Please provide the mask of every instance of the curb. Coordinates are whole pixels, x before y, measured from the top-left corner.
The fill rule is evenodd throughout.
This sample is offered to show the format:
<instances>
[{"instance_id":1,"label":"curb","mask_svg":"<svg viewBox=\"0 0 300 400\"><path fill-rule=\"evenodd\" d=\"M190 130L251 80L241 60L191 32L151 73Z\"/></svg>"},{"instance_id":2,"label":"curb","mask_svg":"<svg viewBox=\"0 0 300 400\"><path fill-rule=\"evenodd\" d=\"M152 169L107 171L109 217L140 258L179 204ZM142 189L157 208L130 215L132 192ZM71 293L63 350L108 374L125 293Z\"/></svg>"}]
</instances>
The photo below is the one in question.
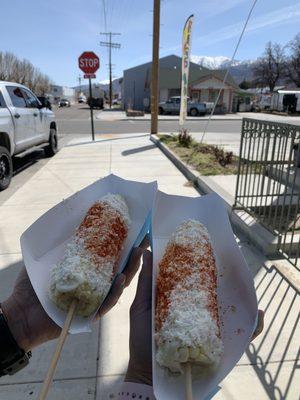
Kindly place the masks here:
<instances>
[{"instance_id":1,"label":"curb","mask_svg":"<svg viewBox=\"0 0 300 400\"><path fill-rule=\"evenodd\" d=\"M114 119L105 119L97 118L97 116L96 115L95 119L101 121L111 122L124 121L145 121L143 122L151 121L151 117L147 118L139 117L125 117ZM238 117L232 118L234 117L230 117L226 118L212 118L211 121L223 121L221 122L228 121L240 121L244 118L242 117ZM197 117L191 118L193 117L187 117L186 122L192 121L196 121L200 122L203 121L207 121L210 119L207 117ZM158 121L175 122L179 122L179 118L158 118Z\"/></svg>"},{"instance_id":2,"label":"curb","mask_svg":"<svg viewBox=\"0 0 300 400\"><path fill-rule=\"evenodd\" d=\"M144 119L138 117L114 119L101 119L96 117L96 120L99 121L109 122L128 121L136 121L151 122L151 120L150 118ZM237 121L242 121L242 118L228 118L224 119L213 119L210 121L218 121L223 122L230 121L228 122ZM159 122L179 122L179 120L177 119L158 119ZM200 122L202 121L206 121L209 119L200 119L194 118L196 119L187 119L186 122L192 121L196 121Z\"/></svg>"},{"instance_id":3,"label":"curb","mask_svg":"<svg viewBox=\"0 0 300 400\"><path fill-rule=\"evenodd\" d=\"M225 118L215 119L211 119L211 121L223 121L221 122L228 121L240 121L244 118L241 117L239 118ZM123 121L129 120L136 121L151 121L151 118L144 119L137 117L131 117L133 118L129 118L119 119ZM187 117L186 122L193 121L206 121L210 119L208 118L199 117L197 118L188 118ZM179 119L163 118L158 118L158 121L165 121L170 122L174 121L175 122L179 122Z\"/></svg>"},{"instance_id":4,"label":"curb","mask_svg":"<svg viewBox=\"0 0 300 400\"><path fill-rule=\"evenodd\" d=\"M277 249L277 237L252 218L250 215L243 211L239 210L233 210L232 207L234 200L225 190L214 182L208 177L200 176L198 172L189 167L186 163L179 159L179 157L159 140L156 135L151 135L150 139L182 173L188 180L192 181L199 192L201 194L217 193L224 200L229 216L231 222L235 229L243 234L268 257L274 257L278 258L279 255Z\"/></svg>"}]
</instances>

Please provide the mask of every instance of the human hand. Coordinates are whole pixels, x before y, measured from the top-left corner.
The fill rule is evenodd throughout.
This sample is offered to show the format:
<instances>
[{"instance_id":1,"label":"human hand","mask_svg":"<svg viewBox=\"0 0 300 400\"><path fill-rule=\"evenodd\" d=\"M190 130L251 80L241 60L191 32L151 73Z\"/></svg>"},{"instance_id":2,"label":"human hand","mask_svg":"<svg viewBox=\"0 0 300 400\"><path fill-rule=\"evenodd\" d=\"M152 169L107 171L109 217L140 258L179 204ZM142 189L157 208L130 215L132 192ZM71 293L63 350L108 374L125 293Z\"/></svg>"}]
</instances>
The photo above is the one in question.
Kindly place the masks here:
<instances>
[{"instance_id":1,"label":"human hand","mask_svg":"<svg viewBox=\"0 0 300 400\"><path fill-rule=\"evenodd\" d=\"M21 349L26 352L47 341L54 339L59 336L61 330L47 314L44 310L36 295L24 266L20 272L15 282L13 292L9 298L1 304L2 309L7 321L12 334ZM134 248L127 264L124 270L116 279L107 297L97 313L97 318L99 318L110 310L117 302L125 287L129 285L140 265L140 259L144 249L148 247L148 238L146 237L141 244L140 247Z\"/></svg>"},{"instance_id":2,"label":"human hand","mask_svg":"<svg viewBox=\"0 0 300 400\"><path fill-rule=\"evenodd\" d=\"M143 265L139 277L137 289L135 298L131 306L130 313L130 337L129 342L130 354L130 358L126 375L125 381L138 383L152 385L152 327L151 316L152 282L152 255L150 251L144 251L143 258Z\"/></svg>"}]
</instances>

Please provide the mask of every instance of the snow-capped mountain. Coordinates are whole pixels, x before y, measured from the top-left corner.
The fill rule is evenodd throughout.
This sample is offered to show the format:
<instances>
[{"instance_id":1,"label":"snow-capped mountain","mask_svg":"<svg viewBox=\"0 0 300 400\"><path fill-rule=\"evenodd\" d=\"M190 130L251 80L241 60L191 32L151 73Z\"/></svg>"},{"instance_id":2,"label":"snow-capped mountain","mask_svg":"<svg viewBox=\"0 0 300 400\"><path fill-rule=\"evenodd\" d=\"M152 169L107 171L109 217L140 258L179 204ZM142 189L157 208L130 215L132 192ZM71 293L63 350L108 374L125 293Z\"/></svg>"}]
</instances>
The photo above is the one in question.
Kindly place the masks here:
<instances>
[{"instance_id":1,"label":"snow-capped mountain","mask_svg":"<svg viewBox=\"0 0 300 400\"><path fill-rule=\"evenodd\" d=\"M229 57L223 56L202 56L192 55L191 57L191 61L209 69L222 69L227 68L230 64L231 60ZM241 61L237 60L233 60L231 64L231 66L243 65L252 63L253 61L249 60L245 60Z\"/></svg>"},{"instance_id":2,"label":"snow-capped mountain","mask_svg":"<svg viewBox=\"0 0 300 400\"><path fill-rule=\"evenodd\" d=\"M252 68L256 60L242 60L244 61L235 60L230 64L231 60L229 57L223 56L218 56L214 57L210 56L203 56L191 55L191 61L209 69L226 69L230 66L230 71L231 74L238 84L244 80L249 80L253 79L253 75Z\"/></svg>"},{"instance_id":3,"label":"snow-capped mountain","mask_svg":"<svg viewBox=\"0 0 300 400\"><path fill-rule=\"evenodd\" d=\"M104 85L109 85L109 81L110 83L109 79L107 79L100 81L99 84Z\"/></svg>"}]
</instances>

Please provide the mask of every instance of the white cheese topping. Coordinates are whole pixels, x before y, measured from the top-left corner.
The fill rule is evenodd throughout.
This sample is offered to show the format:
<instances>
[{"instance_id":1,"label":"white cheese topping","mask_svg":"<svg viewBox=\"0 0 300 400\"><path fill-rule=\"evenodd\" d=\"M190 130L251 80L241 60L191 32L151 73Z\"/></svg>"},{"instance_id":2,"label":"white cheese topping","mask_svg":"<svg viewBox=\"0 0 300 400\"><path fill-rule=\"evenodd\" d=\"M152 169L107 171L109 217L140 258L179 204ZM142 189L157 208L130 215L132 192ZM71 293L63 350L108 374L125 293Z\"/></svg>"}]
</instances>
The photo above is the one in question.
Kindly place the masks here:
<instances>
[{"instance_id":1,"label":"white cheese topping","mask_svg":"<svg viewBox=\"0 0 300 400\"><path fill-rule=\"evenodd\" d=\"M131 223L128 207L124 199L121 195L108 193L108 194L102 197L101 201L106 203L108 204L119 212L127 226L128 227L129 227Z\"/></svg>"},{"instance_id":2,"label":"white cheese topping","mask_svg":"<svg viewBox=\"0 0 300 400\"><path fill-rule=\"evenodd\" d=\"M89 215L88 226L80 227L67 246L62 260L54 266L51 272L50 293L51 298L61 309L68 310L73 299L78 299L79 303L76 310L76 313L83 316L87 316L93 313L97 309L104 299L109 291L119 254L107 255L101 255L101 246L107 246L107 241L111 240L110 223L119 217L128 230L130 223L129 211L124 199L119 195L109 194L100 199L99 203L106 204L99 220L100 215ZM86 242L89 238L90 249L86 247ZM96 224L101 220L101 226Z\"/></svg>"},{"instance_id":3,"label":"white cheese topping","mask_svg":"<svg viewBox=\"0 0 300 400\"><path fill-rule=\"evenodd\" d=\"M189 361L202 364L218 364L222 353L223 347L222 341L219 335L219 328L209 308L209 296L211 296L212 278L210 268L216 269L213 257L207 253L208 248L212 250L208 231L201 223L195 220L188 220L181 224L172 235L168 244L169 248L174 244L182 247L182 259L180 264L176 264L171 255L164 270L164 279L168 279L166 273L170 273L173 277L178 275L178 279L173 284L172 289L168 295L167 313L161 327L156 333L156 340L157 348L156 359L160 365L168 368L174 372L182 372L182 363ZM185 264L184 258L187 254L194 260L194 264ZM186 266L189 272L185 273L179 270Z\"/></svg>"}]
</instances>

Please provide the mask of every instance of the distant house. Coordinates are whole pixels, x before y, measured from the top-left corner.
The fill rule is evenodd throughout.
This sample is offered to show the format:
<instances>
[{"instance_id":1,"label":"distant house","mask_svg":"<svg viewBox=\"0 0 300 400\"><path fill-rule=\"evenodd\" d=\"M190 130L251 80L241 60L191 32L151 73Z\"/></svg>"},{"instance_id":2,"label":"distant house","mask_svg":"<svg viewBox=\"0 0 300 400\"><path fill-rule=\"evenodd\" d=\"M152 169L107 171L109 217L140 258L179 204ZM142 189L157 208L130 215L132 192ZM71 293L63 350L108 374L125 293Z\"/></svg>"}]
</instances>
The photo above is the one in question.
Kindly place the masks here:
<instances>
[{"instance_id":1,"label":"distant house","mask_svg":"<svg viewBox=\"0 0 300 400\"><path fill-rule=\"evenodd\" d=\"M152 63L150 62L126 70L124 71L123 90L123 103L125 109L131 108L138 110L150 110L151 70ZM225 71L221 70L211 70L191 62L189 76L189 95L194 101L205 102L215 102L219 91L222 87ZM181 58L175 55L171 55L159 59L159 101L166 101L172 96L180 95L181 81ZM235 94L239 89L233 78L229 74L219 99L218 104L219 109L225 112L232 112L233 108Z\"/></svg>"}]
</instances>

